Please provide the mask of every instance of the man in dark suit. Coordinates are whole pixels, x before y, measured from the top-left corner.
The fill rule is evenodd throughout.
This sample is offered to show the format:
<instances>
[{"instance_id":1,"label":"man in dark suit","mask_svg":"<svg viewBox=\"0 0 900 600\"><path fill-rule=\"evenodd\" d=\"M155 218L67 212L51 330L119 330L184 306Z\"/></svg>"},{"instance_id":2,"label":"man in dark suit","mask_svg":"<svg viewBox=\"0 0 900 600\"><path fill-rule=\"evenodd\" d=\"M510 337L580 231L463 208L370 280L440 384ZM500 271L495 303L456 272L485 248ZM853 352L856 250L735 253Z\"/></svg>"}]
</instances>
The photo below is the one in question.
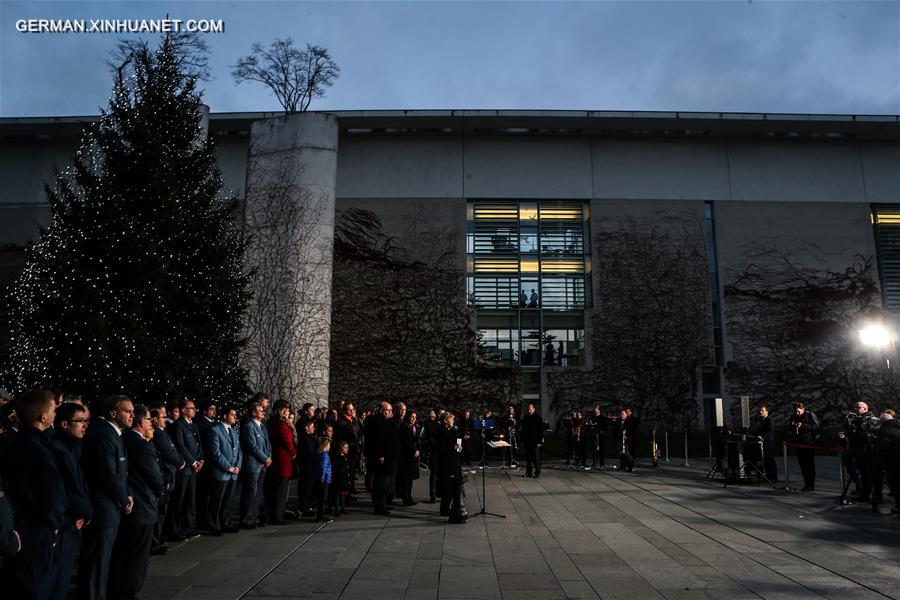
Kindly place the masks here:
<instances>
[{"instance_id":1,"label":"man in dark suit","mask_svg":"<svg viewBox=\"0 0 900 600\"><path fill-rule=\"evenodd\" d=\"M348 453L348 461L351 466L351 470L355 474L358 468L360 451L359 442L362 435L362 428L360 423L356 416L355 406L348 402L343 404L335 431L335 436L334 443L339 447L340 443L347 442L349 450ZM354 481L351 481L351 487L350 494L356 494Z\"/></svg>"},{"instance_id":2,"label":"man in dark suit","mask_svg":"<svg viewBox=\"0 0 900 600\"><path fill-rule=\"evenodd\" d=\"M50 597L61 600L68 598L70 582L77 548L83 527L91 520L93 512L86 478L81 467L82 441L86 433L91 415L85 406L71 402L63 403L57 410L54 425L54 434L50 446L66 490L67 505L65 522L60 529L59 540L56 550L58 568Z\"/></svg>"},{"instance_id":3,"label":"man in dark suit","mask_svg":"<svg viewBox=\"0 0 900 600\"><path fill-rule=\"evenodd\" d=\"M399 453L399 437L397 431L392 422L393 412L392 406L384 401L380 405L380 413L373 413L366 421L365 438L368 470L373 474L373 482L372 499L375 513L384 515L391 514L386 504Z\"/></svg>"},{"instance_id":4,"label":"man in dark suit","mask_svg":"<svg viewBox=\"0 0 900 600\"><path fill-rule=\"evenodd\" d=\"M394 506L394 498L404 499L404 491L406 488L406 479L407 475L406 470L400 468L400 459L403 449L403 444L407 406L404 402L399 402L394 405L392 424L395 430L397 450L397 455L396 466L392 474L388 489L388 503ZM409 477L411 481L411 473Z\"/></svg>"},{"instance_id":5,"label":"man in dark suit","mask_svg":"<svg viewBox=\"0 0 900 600\"><path fill-rule=\"evenodd\" d=\"M764 469L767 477L773 483L778 481L778 473L775 455L776 447L775 449L774 431L768 409L766 405L760 405L759 412L760 419L752 433L760 438L763 456Z\"/></svg>"},{"instance_id":6,"label":"man in dark suit","mask_svg":"<svg viewBox=\"0 0 900 600\"><path fill-rule=\"evenodd\" d=\"M196 481L196 507L198 528L202 530L209 528L209 516L208 511L211 482L211 470L208 468L199 472ZM218 407L214 400L206 400L202 406L202 412L194 422L199 433L201 446L204 452L204 458L208 458L205 454L208 435L212 427L217 423Z\"/></svg>"},{"instance_id":7,"label":"man in dark suit","mask_svg":"<svg viewBox=\"0 0 900 600\"><path fill-rule=\"evenodd\" d=\"M540 450L543 444L543 422L540 415L536 413L536 408L534 404L529 404L522 419L521 430L521 439L522 443L525 448L526 460L526 470L525 477L539 477L541 469Z\"/></svg>"},{"instance_id":8,"label":"man in dark suit","mask_svg":"<svg viewBox=\"0 0 900 600\"><path fill-rule=\"evenodd\" d=\"M426 454L426 463L429 469L429 503L436 503L437 485L437 474L436 435L442 425L438 419L438 415L436 411L430 411L428 419L423 423L421 436L423 441L421 445ZM465 454L466 434L471 439L473 435L472 423L470 417L464 417L466 423L461 425L464 444L464 459L466 458ZM471 440L469 443L471 447Z\"/></svg>"},{"instance_id":9,"label":"man in dark suit","mask_svg":"<svg viewBox=\"0 0 900 600\"><path fill-rule=\"evenodd\" d=\"M24 393L15 403L22 429L6 446L0 472L8 486L10 503L14 514L15 529L20 537L20 552L3 564L2 589L3 597L49 599L57 568L55 552L59 531L64 525L67 500L64 484L49 447L49 431L54 421L56 408L53 391L37 389Z\"/></svg>"},{"instance_id":10,"label":"man in dark suit","mask_svg":"<svg viewBox=\"0 0 900 600\"><path fill-rule=\"evenodd\" d=\"M242 461L242 456L238 432L236 428L237 420L236 410L232 408L224 410L223 420L210 428L206 435L206 455L209 461L208 467L209 479L209 500L207 512L210 535L219 536L224 532L235 533L239 530L231 524L231 515L233 511L232 500Z\"/></svg>"},{"instance_id":11,"label":"man in dark suit","mask_svg":"<svg viewBox=\"0 0 900 600\"><path fill-rule=\"evenodd\" d=\"M298 503L302 516L315 516L312 499L313 489L315 478L315 467L317 463L317 457L316 420L308 419L303 423L303 427L298 436L296 461L298 480ZM304 420L303 415L298 422Z\"/></svg>"},{"instance_id":12,"label":"man in dark suit","mask_svg":"<svg viewBox=\"0 0 900 600\"><path fill-rule=\"evenodd\" d=\"M93 509L93 520L85 529L79 558L78 579L78 595L81 600L103 599L107 597L110 561L122 516L132 513L133 499L128 490L128 478L125 448L120 435L132 425L134 409L132 401L125 395L114 395L103 401L99 415L85 437L83 452L83 465L89 488Z\"/></svg>"},{"instance_id":13,"label":"man in dark suit","mask_svg":"<svg viewBox=\"0 0 900 600\"><path fill-rule=\"evenodd\" d=\"M808 446L814 445L818 438L819 421L813 412L807 411L804 405L798 402L794 404L794 412L790 417L789 421L788 440L793 443ZM815 448L809 447L795 448L797 458L804 481L803 491L814 491L816 474L815 467Z\"/></svg>"},{"instance_id":14,"label":"man in dark suit","mask_svg":"<svg viewBox=\"0 0 900 600\"><path fill-rule=\"evenodd\" d=\"M590 418L590 429L593 445L593 456L591 468L603 469L605 462L605 456L606 434L609 428L609 421L606 415L604 414L600 405L596 405Z\"/></svg>"},{"instance_id":15,"label":"man in dark suit","mask_svg":"<svg viewBox=\"0 0 900 600\"><path fill-rule=\"evenodd\" d=\"M164 404L158 402L150 405L150 414L154 429L152 442L158 453L161 472L163 477L164 487L159 499L159 516L153 531L153 543L150 554L161 555L166 553L164 542L163 528L166 520L168 506L174 489L176 474L186 466L183 460L165 429L167 425L167 412Z\"/></svg>"},{"instance_id":16,"label":"man in dark suit","mask_svg":"<svg viewBox=\"0 0 900 600\"><path fill-rule=\"evenodd\" d=\"M22 550L21 539L19 534L15 527L14 519L11 505L9 500L7 487L4 481L0 478L0 565L2 565L2 559L11 559Z\"/></svg>"},{"instance_id":17,"label":"man in dark suit","mask_svg":"<svg viewBox=\"0 0 900 600\"><path fill-rule=\"evenodd\" d=\"M635 422L627 409L621 409L619 412L619 418L614 422L613 427L616 451L619 455L619 465L620 471L627 472L633 472L635 461L632 451L633 446L632 442L636 432Z\"/></svg>"},{"instance_id":18,"label":"man in dark suit","mask_svg":"<svg viewBox=\"0 0 900 600\"><path fill-rule=\"evenodd\" d=\"M174 491L168 511L167 537L174 541L183 541L187 535L195 535L196 485L197 475L203 467L204 463L199 431L194 421L197 411L195 402L189 398L182 402L180 418L171 424L169 434L186 467L177 472Z\"/></svg>"},{"instance_id":19,"label":"man in dark suit","mask_svg":"<svg viewBox=\"0 0 900 600\"><path fill-rule=\"evenodd\" d=\"M153 529L158 519L158 498L163 489L163 478L155 446L151 442L154 432L152 420L148 409L141 405L134 407L133 427L123 432L122 439L127 452L128 474L128 485L134 499L133 510L124 518L116 541L109 583L109 597L118 600L135 600L146 578L152 542Z\"/></svg>"},{"instance_id":20,"label":"man in dark suit","mask_svg":"<svg viewBox=\"0 0 900 600\"><path fill-rule=\"evenodd\" d=\"M629 453L634 461L638 456L639 446L640 422L638 417L633 412L631 408L625 408L627 418L625 422L628 437Z\"/></svg>"},{"instance_id":21,"label":"man in dark suit","mask_svg":"<svg viewBox=\"0 0 900 600\"><path fill-rule=\"evenodd\" d=\"M251 406L250 417L242 426L240 434L240 442L243 455L243 459L240 477L242 482L240 509L240 516L241 526L252 530L262 521L260 512L265 503L262 492L266 470L272 463L272 449L267 429L263 422L265 411L263 404L258 402Z\"/></svg>"}]
</instances>

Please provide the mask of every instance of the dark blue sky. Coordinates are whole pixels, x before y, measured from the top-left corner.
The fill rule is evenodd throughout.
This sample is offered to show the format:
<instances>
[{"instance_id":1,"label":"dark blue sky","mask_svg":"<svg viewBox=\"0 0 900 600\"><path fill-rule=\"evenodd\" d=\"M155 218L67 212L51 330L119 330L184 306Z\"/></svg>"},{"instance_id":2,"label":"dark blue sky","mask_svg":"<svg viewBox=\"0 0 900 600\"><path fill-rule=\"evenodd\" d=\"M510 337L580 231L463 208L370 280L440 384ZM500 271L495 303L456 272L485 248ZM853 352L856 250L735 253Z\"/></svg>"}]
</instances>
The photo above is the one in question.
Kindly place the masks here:
<instances>
[{"instance_id":1,"label":"dark blue sky","mask_svg":"<svg viewBox=\"0 0 900 600\"><path fill-rule=\"evenodd\" d=\"M839 2L768 2L756 0L703 2L299 2L14 2L0 0L0 116L95 115L108 98L111 78L104 61L120 36L113 34L18 34L14 22L28 18L115 19L209 18L225 20L226 33L208 35L213 79L206 83L206 101L214 112L278 110L276 100L258 84L234 85L229 67L255 43L283 36L328 47L343 73L326 98L313 104L312 110L466 108L723 111L876 114L900 114L900 0Z\"/></svg>"}]
</instances>

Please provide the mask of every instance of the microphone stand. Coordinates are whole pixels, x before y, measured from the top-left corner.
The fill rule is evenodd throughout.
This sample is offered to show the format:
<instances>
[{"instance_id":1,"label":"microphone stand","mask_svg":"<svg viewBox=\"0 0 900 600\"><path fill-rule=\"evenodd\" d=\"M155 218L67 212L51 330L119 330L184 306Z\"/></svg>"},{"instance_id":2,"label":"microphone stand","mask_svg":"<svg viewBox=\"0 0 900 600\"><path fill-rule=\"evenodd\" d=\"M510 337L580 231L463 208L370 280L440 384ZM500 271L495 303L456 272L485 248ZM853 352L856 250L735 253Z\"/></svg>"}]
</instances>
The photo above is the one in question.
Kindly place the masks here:
<instances>
[{"instance_id":1,"label":"microphone stand","mask_svg":"<svg viewBox=\"0 0 900 600\"><path fill-rule=\"evenodd\" d=\"M480 501L480 510L476 516L491 516L501 518L506 518L506 515L486 511L486 462L485 462L487 443L486 438L484 435L484 420L482 417L482 460L481 464L482 480L482 491Z\"/></svg>"}]
</instances>

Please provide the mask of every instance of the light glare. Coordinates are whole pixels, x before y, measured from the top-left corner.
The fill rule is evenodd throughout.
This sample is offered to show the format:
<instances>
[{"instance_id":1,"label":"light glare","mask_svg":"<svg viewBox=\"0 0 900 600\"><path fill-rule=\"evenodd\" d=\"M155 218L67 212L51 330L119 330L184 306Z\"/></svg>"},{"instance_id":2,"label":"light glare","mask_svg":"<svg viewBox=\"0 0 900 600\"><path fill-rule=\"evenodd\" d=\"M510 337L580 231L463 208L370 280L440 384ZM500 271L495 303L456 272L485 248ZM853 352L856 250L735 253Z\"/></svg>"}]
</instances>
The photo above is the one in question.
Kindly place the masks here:
<instances>
[{"instance_id":1,"label":"light glare","mask_svg":"<svg viewBox=\"0 0 900 600\"><path fill-rule=\"evenodd\" d=\"M863 345L880 349L888 348L893 342L893 337L891 331L883 325L872 325L859 330L860 341Z\"/></svg>"}]
</instances>

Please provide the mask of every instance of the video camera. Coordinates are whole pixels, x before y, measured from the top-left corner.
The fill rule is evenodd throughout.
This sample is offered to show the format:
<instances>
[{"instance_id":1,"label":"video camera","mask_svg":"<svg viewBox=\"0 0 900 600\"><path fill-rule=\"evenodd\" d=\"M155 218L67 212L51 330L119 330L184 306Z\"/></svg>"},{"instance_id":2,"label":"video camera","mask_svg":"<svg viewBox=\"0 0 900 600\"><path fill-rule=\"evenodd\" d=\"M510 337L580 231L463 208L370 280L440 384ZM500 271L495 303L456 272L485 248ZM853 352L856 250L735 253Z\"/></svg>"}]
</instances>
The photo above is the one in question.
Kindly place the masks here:
<instances>
[{"instance_id":1,"label":"video camera","mask_svg":"<svg viewBox=\"0 0 900 600\"><path fill-rule=\"evenodd\" d=\"M849 412L844 418L844 424L846 432L848 438L860 440L864 435L868 443L874 441L881 423L878 418L870 414L860 415L854 412Z\"/></svg>"}]
</instances>

